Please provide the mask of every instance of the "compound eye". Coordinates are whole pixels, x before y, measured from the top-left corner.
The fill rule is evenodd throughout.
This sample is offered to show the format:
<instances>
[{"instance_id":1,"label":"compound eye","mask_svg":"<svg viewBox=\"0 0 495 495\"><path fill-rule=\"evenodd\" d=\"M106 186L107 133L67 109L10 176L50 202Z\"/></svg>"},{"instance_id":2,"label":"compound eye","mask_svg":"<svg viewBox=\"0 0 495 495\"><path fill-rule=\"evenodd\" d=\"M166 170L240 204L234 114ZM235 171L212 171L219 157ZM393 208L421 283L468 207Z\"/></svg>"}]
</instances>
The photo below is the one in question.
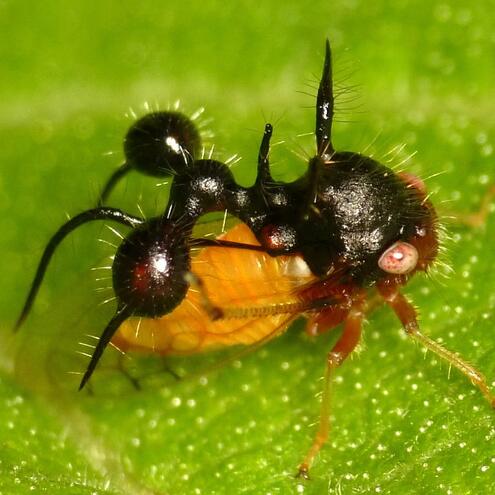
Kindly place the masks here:
<instances>
[{"instance_id":1,"label":"compound eye","mask_svg":"<svg viewBox=\"0 0 495 495\"><path fill-rule=\"evenodd\" d=\"M418 251L413 245L399 240L386 250L381 256L378 262L378 266L387 273L396 274L407 274L414 270L418 262Z\"/></svg>"}]
</instances>

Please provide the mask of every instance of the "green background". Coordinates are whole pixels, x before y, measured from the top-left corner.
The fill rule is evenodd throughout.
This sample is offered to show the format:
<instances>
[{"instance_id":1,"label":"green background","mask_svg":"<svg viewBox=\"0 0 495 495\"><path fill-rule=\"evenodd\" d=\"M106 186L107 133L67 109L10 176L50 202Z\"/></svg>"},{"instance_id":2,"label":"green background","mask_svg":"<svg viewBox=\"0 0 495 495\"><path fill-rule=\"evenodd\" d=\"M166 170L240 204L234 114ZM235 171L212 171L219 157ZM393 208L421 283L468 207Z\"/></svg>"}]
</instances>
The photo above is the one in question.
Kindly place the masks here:
<instances>
[{"instance_id":1,"label":"green background","mask_svg":"<svg viewBox=\"0 0 495 495\"><path fill-rule=\"evenodd\" d=\"M129 107L142 116L144 101L165 108L179 98L186 113L206 106L204 125L215 132L216 157L223 160L237 152L244 159L233 169L240 182L248 185L253 178L258 144L266 119L275 124L274 142L285 141L271 151L276 177L294 179L306 166L298 155L309 156L315 151L311 136L297 137L313 130L315 86L321 69L325 36L331 38L339 95L334 137L336 148L365 152L397 166L416 150L416 156L399 167L424 177L441 214L475 210L488 184L493 183L495 39L493 2L420 1L252 2L66 2L50 0L46 2L0 2L0 209L1 294L0 301L0 494L42 493L61 494L287 494L417 493L440 494L490 493L495 485L494 414L468 380L405 340L393 314L384 307L369 316L362 348L338 373L332 409L333 435L316 462L309 483L292 477L314 433L325 355L338 332L311 341L304 337L300 323L268 346L200 378L193 374L220 359L205 357L172 361L172 367L192 378L177 382L157 370L157 359L124 358L126 369L148 377L136 393L117 370L111 350L94 380L93 394L74 392L78 378L67 371L81 371L88 359L76 354L101 328L112 309L98 307L104 296L95 292L95 273L88 270L113 250L95 239L113 239L102 226L86 227L66 242L53 262L33 315L16 339L10 332L45 242L66 217L91 206L104 179L122 161L121 139L130 123ZM493 332L495 300L493 254L494 217L478 230L447 223L444 262L430 277L416 277L405 290L420 309L424 331L459 352L491 378L495 377ZM148 215L159 210L166 199L166 187L157 188L151 179L133 175L113 194L111 203L138 213L137 202Z\"/></svg>"}]
</instances>

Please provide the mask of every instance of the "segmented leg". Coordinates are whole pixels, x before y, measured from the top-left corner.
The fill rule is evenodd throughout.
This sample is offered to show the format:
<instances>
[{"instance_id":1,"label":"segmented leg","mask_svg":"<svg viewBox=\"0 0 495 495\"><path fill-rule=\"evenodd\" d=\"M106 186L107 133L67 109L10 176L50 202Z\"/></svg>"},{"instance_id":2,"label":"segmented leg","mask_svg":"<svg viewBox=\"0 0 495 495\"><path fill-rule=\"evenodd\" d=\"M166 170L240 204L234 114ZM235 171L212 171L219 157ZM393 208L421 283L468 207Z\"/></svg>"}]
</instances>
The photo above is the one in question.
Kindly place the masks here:
<instances>
[{"instance_id":1,"label":"segmented leg","mask_svg":"<svg viewBox=\"0 0 495 495\"><path fill-rule=\"evenodd\" d=\"M454 219L458 222L462 223L471 227L479 227L485 224L487 218L491 211L491 205L495 198L495 185L492 185L486 192L482 199L479 209L475 212L470 214L454 214Z\"/></svg>"},{"instance_id":2,"label":"segmented leg","mask_svg":"<svg viewBox=\"0 0 495 495\"><path fill-rule=\"evenodd\" d=\"M316 336L335 327L344 321L348 315L351 307L339 306L320 311L307 320L305 328L306 333L311 336Z\"/></svg>"},{"instance_id":3,"label":"segmented leg","mask_svg":"<svg viewBox=\"0 0 495 495\"><path fill-rule=\"evenodd\" d=\"M117 370L128 380L131 385L136 391L140 391L141 390L141 386L139 380L133 376L132 375L126 367L124 363L124 359L125 355L124 354L120 354L118 359L117 362Z\"/></svg>"},{"instance_id":4,"label":"segmented leg","mask_svg":"<svg viewBox=\"0 0 495 495\"><path fill-rule=\"evenodd\" d=\"M456 368L468 378L480 391L493 408L495 405L495 395L490 391L485 376L470 364L465 361L455 353L447 349L429 337L421 333L417 320L416 311L413 306L399 291L398 286L386 287L382 285L378 285L378 289L385 301L394 311L397 316L400 320L408 336Z\"/></svg>"},{"instance_id":5,"label":"segmented leg","mask_svg":"<svg viewBox=\"0 0 495 495\"><path fill-rule=\"evenodd\" d=\"M124 361L122 358L119 359L118 364L118 370L122 373L125 378L127 378L135 390L139 391L143 388L141 384L145 379L153 376L160 375L160 376L164 373L169 374L173 380L178 381L184 379L174 369L170 367L167 361L167 357L165 356L160 358L160 366L158 370L154 370L144 373L140 374L139 376L135 377L129 372L125 366Z\"/></svg>"},{"instance_id":6,"label":"segmented leg","mask_svg":"<svg viewBox=\"0 0 495 495\"><path fill-rule=\"evenodd\" d=\"M324 380L324 385L321 403L319 426L313 442L303 461L299 466L297 476L309 479L309 470L316 456L328 438L330 430L330 423L329 419L330 409L331 388L333 375L334 370L341 365L356 347L360 339L362 322L364 317L365 305L364 298L361 296L355 300L345 320L343 332L339 339L327 356L327 362Z\"/></svg>"}]
</instances>

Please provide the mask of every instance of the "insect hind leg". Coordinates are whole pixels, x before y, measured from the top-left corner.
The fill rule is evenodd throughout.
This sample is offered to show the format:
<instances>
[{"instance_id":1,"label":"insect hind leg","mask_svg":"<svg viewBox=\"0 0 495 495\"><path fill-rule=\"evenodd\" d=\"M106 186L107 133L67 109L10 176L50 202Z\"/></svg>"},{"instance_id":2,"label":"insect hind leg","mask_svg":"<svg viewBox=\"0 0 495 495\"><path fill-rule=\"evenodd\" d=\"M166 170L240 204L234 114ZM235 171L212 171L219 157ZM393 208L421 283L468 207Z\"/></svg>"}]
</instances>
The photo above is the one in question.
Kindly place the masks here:
<instances>
[{"instance_id":1,"label":"insect hind leg","mask_svg":"<svg viewBox=\"0 0 495 495\"><path fill-rule=\"evenodd\" d=\"M143 373L132 373L126 365L125 359L126 355L125 354L121 354L117 362L117 370L122 374L124 378L128 380L132 387L139 393L147 385L143 385L143 382L152 377L166 373L176 382L182 380L182 376L177 373L169 364L166 356L161 356L159 362L159 367L156 369L149 370Z\"/></svg>"},{"instance_id":2,"label":"insect hind leg","mask_svg":"<svg viewBox=\"0 0 495 495\"><path fill-rule=\"evenodd\" d=\"M318 429L312 444L303 461L299 466L297 476L305 479L309 479L309 470L316 456L328 438L330 430L330 422L329 417L330 413L331 393L332 380L334 371L340 366L356 347L360 340L362 323L364 318L366 306L364 296L360 295L353 303L348 315L345 320L343 332L334 346L327 356L327 361L324 379L324 384L321 402L319 425Z\"/></svg>"}]
</instances>

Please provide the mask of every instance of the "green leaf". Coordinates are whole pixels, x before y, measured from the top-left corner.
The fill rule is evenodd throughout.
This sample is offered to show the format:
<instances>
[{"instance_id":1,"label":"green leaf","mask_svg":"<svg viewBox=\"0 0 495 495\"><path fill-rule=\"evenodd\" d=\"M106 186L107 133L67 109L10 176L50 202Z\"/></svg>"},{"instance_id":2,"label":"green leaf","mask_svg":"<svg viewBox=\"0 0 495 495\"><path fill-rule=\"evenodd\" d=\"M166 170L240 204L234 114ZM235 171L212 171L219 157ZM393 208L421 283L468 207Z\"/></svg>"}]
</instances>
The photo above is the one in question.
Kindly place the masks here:
<instances>
[{"instance_id":1,"label":"green leaf","mask_svg":"<svg viewBox=\"0 0 495 495\"><path fill-rule=\"evenodd\" d=\"M157 102L163 108L180 98L186 113L205 105L219 159L238 153L244 158L233 171L245 185L254 178L257 149L266 118L275 125L274 141L286 141L271 151L277 177L292 179L304 170L304 161L290 151L309 156L314 152L313 138L296 136L313 130L315 85L321 69L325 37L332 39L336 82L359 100L340 95L334 141L338 148L365 152L424 178L441 215L475 211L489 185L494 183L492 146L495 140L493 8L488 0L462 6L454 1L363 2L358 0L307 3L197 2L71 2L5 2L0 6L1 110L0 244L3 282L0 303L0 401L0 493L127 494L328 493L451 494L488 493L495 484L494 412L463 376L407 341L396 318L384 307L369 315L362 349L338 371L333 395L331 439L321 452L307 483L292 477L314 435L325 357L339 331L310 342L299 323L274 342L203 376L198 372L226 356L199 356L167 363L191 378L176 382L157 357L125 356L120 363L137 377L149 373L138 392L118 369L117 353L111 350L95 376L92 394L76 393L78 378L88 358L75 354L100 333L112 307L98 308L103 296L94 294L94 273L88 271L113 250L96 242L98 237L112 238L100 226L84 228L63 246L51 266L33 315L17 337L10 333L45 242L66 217L91 206L103 181L122 160L121 139L130 121L123 116L130 106L141 116L143 101ZM492 216L481 228L471 229L447 223L446 253L441 257L454 271L439 266L437 275L414 279L405 291L420 309L423 331L458 352L492 379L495 375L492 331L495 304L493 243L495 226ZM137 201L148 215L164 207L167 189L134 174L115 192L111 203L137 213Z\"/></svg>"}]
</instances>

